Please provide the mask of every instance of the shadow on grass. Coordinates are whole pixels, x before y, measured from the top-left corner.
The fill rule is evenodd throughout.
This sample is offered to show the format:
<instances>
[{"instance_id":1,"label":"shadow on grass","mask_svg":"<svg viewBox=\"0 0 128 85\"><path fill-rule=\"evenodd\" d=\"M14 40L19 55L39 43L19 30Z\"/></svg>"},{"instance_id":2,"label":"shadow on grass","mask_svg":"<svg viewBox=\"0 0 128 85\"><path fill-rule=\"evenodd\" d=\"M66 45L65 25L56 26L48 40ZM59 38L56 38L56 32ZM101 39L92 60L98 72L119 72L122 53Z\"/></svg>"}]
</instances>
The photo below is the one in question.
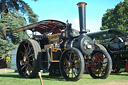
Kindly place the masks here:
<instances>
[{"instance_id":1,"label":"shadow on grass","mask_svg":"<svg viewBox=\"0 0 128 85\"><path fill-rule=\"evenodd\" d=\"M128 76L128 73L123 74L125 73L121 74L123 73L112 73L109 75L113 75L122 76Z\"/></svg>"},{"instance_id":2,"label":"shadow on grass","mask_svg":"<svg viewBox=\"0 0 128 85\"><path fill-rule=\"evenodd\" d=\"M1 79L2 77L5 78L5 77L8 78L17 78L20 79L18 78L25 79L36 79L40 77L38 76L35 78L26 78L22 77L17 73L3 73L5 74L0 74ZM65 79L61 76L52 76L46 75L42 75L43 80L48 80L55 81L53 80L61 81L65 81Z\"/></svg>"},{"instance_id":3,"label":"shadow on grass","mask_svg":"<svg viewBox=\"0 0 128 85\"><path fill-rule=\"evenodd\" d=\"M43 80L54 80L65 81L65 79L61 76L52 76L46 75L42 75Z\"/></svg>"},{"instance_id":4,"label":"shadow on grass","mask_svg":"<svg viewBox=\"0 0 128 85\"><path fill-rule=\"evenodd\" d=\"M24 79L38 79L40 77L38 76L35 78L26 78L22 77L17 73L2 73L1 75L0 73L0 78L11 78ZM64 77L63 79L63 76L49 76L49 74L43 74L41 75L43 80L57 81L66 81ZM91 79L93 78L83 77L80 79Z\"/></svg>"},{"instance_id":5,"label":"shadow on grass","mask_svg":"<svg viewBox=\"0 0 128 85\"><path fill-rule=\"evenodd\" d=\"M3 73L5 74L0 74L0 77L5 77L18 78L22 78L20 75L11 73Z\"/></svg>"}]
</instances>

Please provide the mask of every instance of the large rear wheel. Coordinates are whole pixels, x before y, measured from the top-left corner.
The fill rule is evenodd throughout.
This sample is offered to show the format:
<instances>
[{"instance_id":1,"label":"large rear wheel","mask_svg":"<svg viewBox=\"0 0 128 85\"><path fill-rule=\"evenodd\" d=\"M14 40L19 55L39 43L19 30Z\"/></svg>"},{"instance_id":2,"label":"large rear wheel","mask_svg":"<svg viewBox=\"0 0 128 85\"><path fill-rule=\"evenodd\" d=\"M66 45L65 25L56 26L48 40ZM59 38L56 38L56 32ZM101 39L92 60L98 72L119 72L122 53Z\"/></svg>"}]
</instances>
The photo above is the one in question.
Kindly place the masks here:
<instances>
[{"instance_id":1,"label":"large rear wheel","mask_svg":"<svg viewBox=\"0 0 128 85\"><path fill-rule=\"evenodd\" d=\"M69 48L65 50L62 55L60 61L60 71L63 77L68 81L75 81L79 80L82 75L84 71L84 59L82 53L76 48Z\"/></svg>"},{"instance_id":2,"label":"large rear wheel","mask_svg":"<svg viewBox=\"0 0 128 85\"><path fill-rule=\"evenodd\" d=\"M33 78L37 76L40 69L39 62L38 58L39 58L41 53L41 49L37 41L30 39L26 40L24 40L20 45L17 52L17 56L16 60L17 64L17 68L20 75L23 77Z\"/></svg>"}]
</instances>

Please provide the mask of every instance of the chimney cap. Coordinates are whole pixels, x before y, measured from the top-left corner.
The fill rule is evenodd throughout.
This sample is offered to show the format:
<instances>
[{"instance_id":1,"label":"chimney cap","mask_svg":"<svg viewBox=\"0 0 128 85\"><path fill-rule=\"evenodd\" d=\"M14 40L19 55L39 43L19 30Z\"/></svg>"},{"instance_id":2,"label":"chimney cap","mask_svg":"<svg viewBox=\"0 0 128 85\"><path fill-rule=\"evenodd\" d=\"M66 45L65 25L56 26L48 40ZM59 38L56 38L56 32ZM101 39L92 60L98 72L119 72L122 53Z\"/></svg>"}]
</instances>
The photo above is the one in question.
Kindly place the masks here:
<instances>
[{"instance_id":1,"label":"chimney cap","mask_svg":"<svg viewBox=\"0 0 128 85\"><path fill-rule=\"evenodd\" d=\"M84 2L80 2L76 5L79 7L84 6L84 7L88 4Z\"/></svg>"}]
</instances>

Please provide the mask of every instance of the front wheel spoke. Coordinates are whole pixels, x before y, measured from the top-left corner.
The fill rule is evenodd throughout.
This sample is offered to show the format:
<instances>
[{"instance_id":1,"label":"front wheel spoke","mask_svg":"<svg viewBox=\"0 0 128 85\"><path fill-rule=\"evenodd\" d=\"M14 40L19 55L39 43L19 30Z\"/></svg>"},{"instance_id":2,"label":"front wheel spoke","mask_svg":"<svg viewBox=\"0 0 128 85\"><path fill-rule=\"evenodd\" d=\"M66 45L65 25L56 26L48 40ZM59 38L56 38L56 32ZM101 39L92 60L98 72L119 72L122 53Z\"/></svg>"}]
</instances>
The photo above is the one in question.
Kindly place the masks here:
<instances>
[{"instance_id":1,"label":"front wheel spoke","mask_svg":"<svg viewBox=\"0 0 128 85\"><path fill-rule=\"evenodd\" d=\"M29 65L31 64L28 64L26 68L28 68L26 70L28 75L30 75L31 71L32 71L30 66Z\"/></svg>"},{"instance_id":2,"label":"front wheel spoke","mask_svg":"<svg viewBox=\"0 0 128 85\"><path fill-rule=\"evenodd\" d=\"M28 63L24 63L26 64L20 69L23 70L25 68Z\"/></svg>"},{"instance_id":3,"label":"front wheel spoke","mask_svg":"<svg viewBox=\"0 0 128 85\"><path fill-rule=\"evenodd\" d=\"M100 59L103 55L101 52L99 55Z\"/></svg>"},{"instance_id":4,"label":"front wheel spoke","mask_svg":"<svg viewBox=\"0 0 128 85\"><path fill-rule=\"evenodd\" d=\"M25 64L24 63L23 60L19 60L21 66Z\"/></svg>"},{"instance_id":5,"label":"front wheel spoke","mask_svg":"<svg viewBox=\"0 0 128 85\"><path fill-rule=\"evenodd\" d=\"M29 76L29 73L27 67L24 74L24 75Z\"/></svg>"},{"instance_id":6,"label":"front wheel spoke","mask_svg":"<svg viewBox=\"0 0 128 85\"><path fill-rule=\"evenodd\" d=\"M31 53L32 49L32 47L31 47L28 53L28 55Z\"/></svg>"},{"instance_id":7,"label":"front wheel spoke","mask_svg":"<svg viewBox=\"0 0 128 85\"><path fill-rule=\"evenodd\" d=\"M30 60L28 61L32 61L34 60Z\"/></svg>"},{"instance_id":8,"label":"front wheel spoke","mask_svg":"<svg viewBox=\"0 0 128 85\"><path fill-rule=\"evenodd\" d=\"M102 71L106 71L105 70L106 67L102 67L102 69L101 67Z\"/></svg>"},{"instance_id":9,"label":"front wheel spoke","mask_svg":"<svg viewBox=\"0 0 128 85\"><path fill-rule=\"evenodd\" d=\"M20 52L22 55L23 57L25 54L25 52L24 54L21 50Z\"/></svg>"},{"instance_id":10,"label":"front wheel spoke","mask_svg":"<svg viewBox=\"0 0 128 85\"><path fill-rule=\"evenodd\" d=\"M65 69L70 67L68 65L67 63L64 67Z\"/></svg>"},{"instance_id":11,"label":"front wheel spoke","mask_svg":"<svg viewBox=\"0 0 128 85\"><path fill-rule=\"evenodd\" d=\"M102 75L102 71L101 68L99 69L98 70L98 77L101 73Z\"/></svg>"},{"instance_id":12,"label":"front wheel spoke","mask_svg":"<svg viewBox=\"0 0 128 85\"><path fill-rule=\"evenodd\" d=\"M70 69L71 68L67 68L65 72L68 73L69 73Z\"/></svg>"},{"instance_id":13,"label":"front wheel spoke","mask_svg":"<svg viewBox=\"0 0 128 85\"><path fill-rule=\"evenodd\" d=\"M104 57L103 60L108 58Z\"/></svg>"},{"instance_id":14,"label":"front wheel spoke","mask_svg":"<svg viewBox=\"0 0 128 85\"><path fill-rule=\"evenodd\" d=\"M72 79L73 77L73 67L72 69Z\"/></svg>"},{"instance_id":15,"label":"front wheel spoke","mask_svg":"<svg viewBox=\"0 0 128 85\"><path fill-rule=\"evenodd\" d=\"M32 68L31 64L28 64L27 67L30 74L32 70Z\"/></svg>"},{"instance_id":16,"label":"front wheel spoke","mask_svg":"<svg viewBox=\"0 0 128 85\"><path fill-rule=\"evenodd\" d=\"M101 74L101 76L104 75L104 69L100 70L102 71Z\"/></svg>"},{"instance_id":17,"label":"front wheel spoke","mask_svg":"<svg viewBox=\"0 0 128 85\"><path fill-rule=\"evenodd\" d=\"M24 47L24 53L26 54L27 53L27 49L25 45L23 45Z\"/></svg>"},{"instance_id":18,"label":"front wheel spoke","mask_svg":"<svg viewBox=\"0 0 128 85\"><path fill-rule=\"evenodd\" d=\"M107 66L103 66L102 64L102 68L105 68Z\"/></svg>"},{"instance_id":19,"label":"front wheel spoke","mask_svg":"<svg viewBox=\"0 0 128 85\"><path fill-rule=\"evenodd\" d=\"M98 76L100 76L101 71L102 70L98 69Z\"/></svg>"},{"instance_id":20,"label":"front wheel spoke","mask_svg":"<svg viewBox=\"0 0 128 85\"><path fill-rule=\"evenodd\" d=\"M26 76L28 76L26 70L24 70L26 71L22 73Z\"/></svg>"},{"instance_id":21,"label":"front wheel spoke","mask_svg":"<svg viewBox=\"0 0 128 85\"><path fill-rule=\"evenodd\" d=\"M68 62L67 57L64 61L64 62L67 66L69 61Z\"/></svg>"},{"instance_id":22,"label":"front wheel spoke","mask_svg":"<svg viewBox=\"0 0 128 85\"><path fill-rule=\"evenodd\" d=\"M75 76L78 72L79 74L79 68L75 68Z\"/></svg>"},{"instance_id":23,"label":"front wheel spoke","mask_svg":"<svg viewBox=\"0 0 128 85\"><path fill-rule=\"evenodd\" d=\"M78 58L74 56L73 61L73 62Z\"/></svg>"},{"instance_id":24,"label":"front wheel spoke","mask_svg":"<svg viewBox=\"0 0 128 85\"><path fill-rule=\"evenodd\" d=\"M97 62L97 60L96 56L93 56L92 60L91 58L92 62Z\"/></svg>"},{"instance_id":25,"label":"front wheel spoke","mask_svg":"<svg viewBox=\"0 0 128 85\"><path fill-rule=\"evenodd\" d=\"M26 48L27 52L29 51L30 47L30 43L28 43L27 48L27 50Z\"/></svg>"},{"instance_id":26,"label":"front wheel spoke","mask_svg":"<svg viewBox=\"0 0 128 85\"><path fill-rule=\"evenodd\" d=\"M73 70L73 72L76 78L78 71L76 68Z\"/></svg>"},{"instance_id":27,"label":"front wheel spoke","mask_svg":"<svg viewBox=\"0 0 128 85\"><path fill-rule=\"evenodd\" d=\"M68 77L70 73L70 69L68 69L65 71L67 75Z\"/></svg>"},{"instance_id":28,"label":"front wheel spoke","mask_svg":"<svg viewBox=\"0 0 128 85\"><path fill-rule=\"evenodd\" d=\"M96 54L96 58L97 60L101 60L102 56L102 54Z\"/></svg>"},{"instance_id":29,"label":"front wheel spoke","mask_svg":"<svg viewBox=\"0 0 128 85\"><path fill-rule=\"evenodd\" d=\"M72 58L71 60L72 56L72 52L70 52L69 58L69 62L72 62Z\"/></svg>"},{"instance_id":30,"label":"front wheel spoke","mask_svg":"<svg viewBox=\"0 0 128 85\"><path fill-rule=\"evenodd\" d=\"M100 76L99 72L98 75L99 76Z\"/></svg>"},{"instance_id":31,"label":"front wheel spoke","mask_svg":"<svg viewBox=\"0 0 128 85\"><path fill-rule=\"evenodd\" d=\"M73 65L73 67L78 68L80 67L79 64L75 63L77 64Z\"/></svg>"},{"instance_id":32,"label":"front wheel spoke","mask_svg":"<svg viewBox=\"0 0 128 85\"><path fill-rule=\"evenodd\" d=\"M98 59L99 55L98 53L94 55L96 61Z\"/></svg>"},{"instance_id":33,"label":"front wheel spoke","mask_svg":"<svg viewBox=\"0 0 128 85\"><path fill-rule=\"evenodd\" d=\"M34 54L34 53L30 55L27 57L32 57Z\"/></svg>"},{"instance_id":34,"label":"front wheel spoke","mask_svg":"<svg viewBox=\"0 0 128 85\"><path fill-rule=\"evenodd\" d=\"M68 78L69 77L70 73L69 71L67 74Z\"/></svg>"},{"instance_id":35,"label":"front wheel spoke","mask_svg":"<svg viewBox=\"0 0 128 85\"><path fill-rule=\"evenodd\" d=\"M105 64L109 62L104 62L101 64Z\"/></svg>"},{"instance_id":36,"label":"front wheel spoke","mask_svg":"<svg viewBox=\"0 0 128 85\"><path fill-rule=\"evenodd\" d=\"M92 68L93 73L96 73L97 71L97 69L96 68Z\"/></svg>"}]
</instances>

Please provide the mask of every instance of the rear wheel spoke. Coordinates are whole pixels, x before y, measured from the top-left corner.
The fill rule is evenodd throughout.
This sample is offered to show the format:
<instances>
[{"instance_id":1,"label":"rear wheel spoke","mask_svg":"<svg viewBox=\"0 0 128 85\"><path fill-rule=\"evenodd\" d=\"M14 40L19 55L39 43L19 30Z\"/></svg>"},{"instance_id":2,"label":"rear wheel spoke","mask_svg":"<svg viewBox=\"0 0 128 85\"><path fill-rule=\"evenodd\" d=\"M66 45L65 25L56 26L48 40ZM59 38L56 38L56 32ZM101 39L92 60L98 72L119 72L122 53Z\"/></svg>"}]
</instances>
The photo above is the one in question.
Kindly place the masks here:
<instances>
[{"instance_id":1,"label":"rear wheel spoke","mask_svg":"<svg viewBox=\"0 0 128 85\"><path fill-rule=\"evenodd\" d=\"M37 54L42 51L41 50L39 45L37 41L29 39L30 40L26 40L21 43L18 49L17 54L17 68L20 75L24 77L28 77L32 78L37 76L40 69L39 64L38 66L37 62L38 64L37 57L41 55ZM34 48L36 47L39 49Z\"/></svg>"}]
</instances>

